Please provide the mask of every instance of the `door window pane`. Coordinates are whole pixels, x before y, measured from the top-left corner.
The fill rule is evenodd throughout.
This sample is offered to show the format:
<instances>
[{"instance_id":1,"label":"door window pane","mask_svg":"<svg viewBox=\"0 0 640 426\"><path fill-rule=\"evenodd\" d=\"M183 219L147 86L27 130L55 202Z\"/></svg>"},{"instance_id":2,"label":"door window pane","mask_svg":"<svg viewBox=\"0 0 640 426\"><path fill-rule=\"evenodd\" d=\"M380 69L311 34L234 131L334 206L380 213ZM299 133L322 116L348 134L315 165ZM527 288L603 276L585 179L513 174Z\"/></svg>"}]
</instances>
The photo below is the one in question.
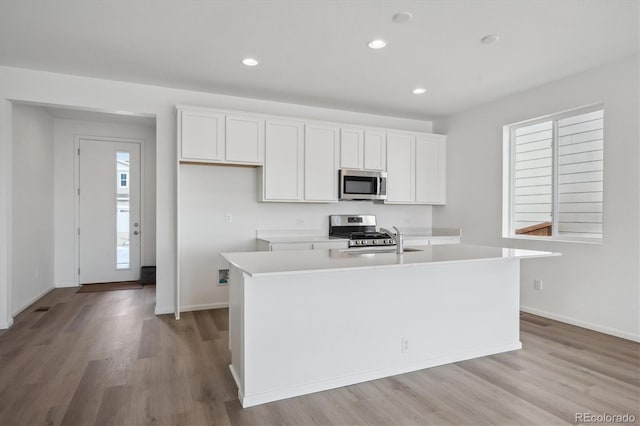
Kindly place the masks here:
<instances>
[{"instance_id":1,"label":"door window pane","mask_svg":"<svg viewBox=\"0 0 640 426\"><path fill-rule=\"evenodd\" d=\"M116 247L116 269L126 269L130 268L130 211L129 188L129 172L130 156L128 152L117 152L116 155Z\"/></svg>"}]
</instances>

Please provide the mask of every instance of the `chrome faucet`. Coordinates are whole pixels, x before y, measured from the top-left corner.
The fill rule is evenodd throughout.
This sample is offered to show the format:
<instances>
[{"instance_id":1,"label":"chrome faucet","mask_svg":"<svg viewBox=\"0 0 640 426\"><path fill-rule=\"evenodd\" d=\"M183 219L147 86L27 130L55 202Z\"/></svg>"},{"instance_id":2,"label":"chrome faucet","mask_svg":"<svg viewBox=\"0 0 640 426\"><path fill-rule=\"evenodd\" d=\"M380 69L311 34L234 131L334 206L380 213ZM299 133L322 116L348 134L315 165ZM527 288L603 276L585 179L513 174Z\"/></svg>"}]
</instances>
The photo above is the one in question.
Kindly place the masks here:
<instances>
[{"instance_id":1,"label":"chrome faucet","mask_svg":"<svg viewBox=\"0 0 640 426\"><path fill-rule=\"evenodd\" d=\"M393 233L387 229L383 228L380 228L380 231L386 233L390 235L394 241L396 245L396 250L397 254L402 254L404 251L404 244L403 235L400 231L396 226L391 227L397 232Z\"/></svg>"}]
</instances>

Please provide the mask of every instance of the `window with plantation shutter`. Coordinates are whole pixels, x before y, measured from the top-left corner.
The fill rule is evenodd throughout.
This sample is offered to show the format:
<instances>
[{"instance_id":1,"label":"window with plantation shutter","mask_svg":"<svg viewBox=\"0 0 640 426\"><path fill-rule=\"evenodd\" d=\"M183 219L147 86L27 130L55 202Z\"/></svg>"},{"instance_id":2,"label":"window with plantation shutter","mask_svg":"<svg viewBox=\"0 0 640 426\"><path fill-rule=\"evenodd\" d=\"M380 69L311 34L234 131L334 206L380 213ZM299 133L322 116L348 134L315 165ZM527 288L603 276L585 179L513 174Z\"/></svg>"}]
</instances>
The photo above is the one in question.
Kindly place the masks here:
<instances>
[{"instance_id":1,"label":"window with plantation shutter","mask_svg":"<svg viewBox=\"0 0 640 426\"><path fill-rule=\"evenodd\" d=\"M601 239L603 232L603 191L604 109L599 105L505 126L505 168L505 206L503 233L505 237L541 238L567 240L586 240Z\"/></svg>"}]
</instances>

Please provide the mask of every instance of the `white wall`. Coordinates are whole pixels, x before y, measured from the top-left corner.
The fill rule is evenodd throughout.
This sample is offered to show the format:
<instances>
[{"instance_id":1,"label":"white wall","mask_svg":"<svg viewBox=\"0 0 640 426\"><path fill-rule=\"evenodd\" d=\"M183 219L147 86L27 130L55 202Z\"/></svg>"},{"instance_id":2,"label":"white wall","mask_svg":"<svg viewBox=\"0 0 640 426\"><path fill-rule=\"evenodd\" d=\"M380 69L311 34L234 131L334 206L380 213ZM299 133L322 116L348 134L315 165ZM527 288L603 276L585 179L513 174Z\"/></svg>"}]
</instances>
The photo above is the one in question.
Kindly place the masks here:
<instances>
[{"instance_id":1,"label":"white wall","mask_svg":"<svg viewBox=\"0 0 640 426\"><path fill-rule=\"evenodd\" d=\"M640 308L639 193L639 58L635 57L610 64L524 92L507 97L456 115L436 124L436 131L448 134L447 171L447 205L433 209L434 226L462 226L463 242L562 252L563 257L523 261L521 276L521 301L523 310L635 340L640 340ZM502 193L502 125L600 102L604 103L605 114L604 163L604 237L601 245L501 239ZM543 291L534 291L533 285L534 278L543 279Z\"/></svg>"},{"instance_id":2,"label":"white wall","mask_svg":"<svg viewBox=\"0 0 640 426\"><path fill-rule=\"evenodd\" d=\"M175 306L176 202L175 174L176 166L176 104L186 104L216 107L298 117L427 132L431 131L432 125L430 121L413 120L252 99L83 77L0 66L0 328L8 327L12 319L5 301L12 291L8 285L12 273L10 264L11 250L7 247L12 243L10 229L12 217L9 211L11 191L12 151L11 99L111 112L124 111L155 116L157 125L156 142L156 165L157 169L156 192L156 254L157 271L156 312L172 312Z\"/></svg>"},{"instance_id":3,"label":"white wall","mask_svg":"<svg viewBox=\"0 0 640 426\"><path fill-rule=\"evenodd\" d=\"M218 285L218 270L228 268L228 263L220 257L220 252L249 251L256 250L256 230L283 230L292 229L328 231L328 215L333 214L375 214L379 225L390 228L392 226L431 227L431 206L385 205L356 201L327 204L287 203L258 203L258 168L224 167L189 165L181 165L181 178L180 228L181 236L181 305L184 310L215 306L225 306L228 302L228 287ZM225 213L232 213L232 223L225 223ZM298 224L298 219L302 220L304 224Z\"/></svg>"},{"instance_id":4,"label":"white wall","mask_svg":"<svg viewBox=\"0 0 640 426\"><path fill-rule=\"evenodd\" d=\"M44 108L15 104L13 110L13 197L12 201L13 217L12 272L12 292L10 312L15 315L53 287L54 268L53 255L54 236L53 209L54 204L53 189L54 166L53 159L53 118Z\"/></svg>"},{"instance_id":5,"label":"white wall","mask_svg":"<svg viewBox=\"0 0 640 426\"><path fill-rule=\"evenodd\" d=\"M76 190L74 181L75 153L74 145L76 136L109 137L142 140L144 180L144 198L142 202L144 212L142 240L143 247L142 258L142 265L155 265L156 234L155 223L156 175L155 160L156 156L155 141L155 129L150 126L117 123L95 122L80 120L54 119L55 190L55 287L63 287L76 285L76 259L74 259L74 240L76 231L74 201Z\"/></svg>"}]
</instances>

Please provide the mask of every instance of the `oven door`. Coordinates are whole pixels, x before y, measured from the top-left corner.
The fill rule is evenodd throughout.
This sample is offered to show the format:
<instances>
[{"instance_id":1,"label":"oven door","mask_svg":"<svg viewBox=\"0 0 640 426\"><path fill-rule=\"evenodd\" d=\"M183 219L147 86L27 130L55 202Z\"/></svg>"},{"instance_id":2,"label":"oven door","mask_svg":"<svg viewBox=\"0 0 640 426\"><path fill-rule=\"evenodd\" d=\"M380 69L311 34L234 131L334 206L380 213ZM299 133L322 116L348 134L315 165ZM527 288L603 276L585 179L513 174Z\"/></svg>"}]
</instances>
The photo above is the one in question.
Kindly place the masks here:
<instances>
[{"instance_id":1,"label":"oven door","mask_svg":"<svg viewBox=\"0 0 640 426\"><path fill-rule=\"evenodd\" d=\"M386 199L386 173L380 172L357 171L349 170L339 170L339 176L340 190L339 192L341 200L382 200Z\"/></svg>"}]
</instances>

